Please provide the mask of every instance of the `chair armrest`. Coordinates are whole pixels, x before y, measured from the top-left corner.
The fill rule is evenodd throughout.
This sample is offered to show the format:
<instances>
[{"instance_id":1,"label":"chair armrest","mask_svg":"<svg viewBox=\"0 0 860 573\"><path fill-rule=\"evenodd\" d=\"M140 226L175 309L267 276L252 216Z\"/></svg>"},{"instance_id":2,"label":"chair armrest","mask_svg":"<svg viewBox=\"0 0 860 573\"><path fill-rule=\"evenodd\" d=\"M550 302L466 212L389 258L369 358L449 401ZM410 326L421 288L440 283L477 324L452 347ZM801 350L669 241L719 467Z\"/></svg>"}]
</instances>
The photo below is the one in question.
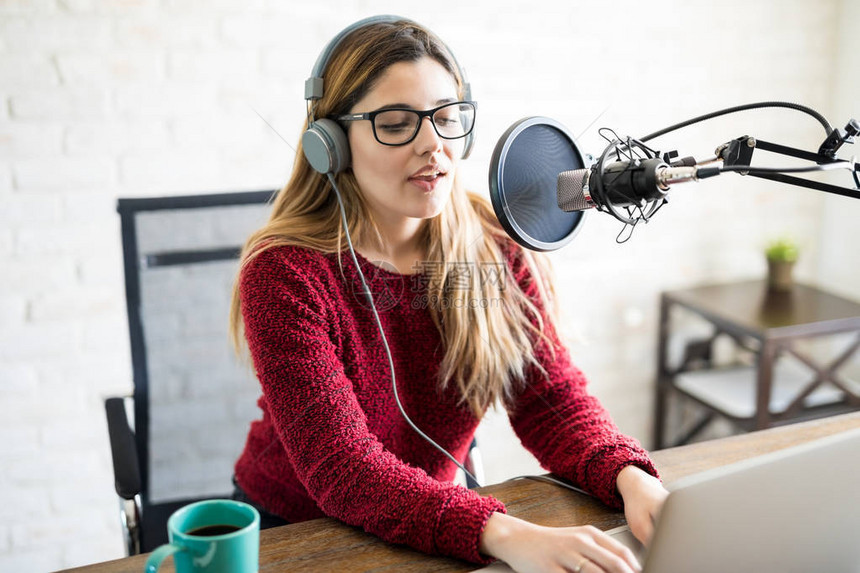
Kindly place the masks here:
<instances>
[{"instance_id":1,"label":"chair armrest","mask_svg":"<svg viewBox=\"0 0 860 573\"><path fill-rule=\"evenodd\" d=\"M473 438L466 457L464 461L464 466L474 477L475 479L466 474L466 484L469 489L473 489L481 486L486 485L486 481L482 458L478 445L477 439Z\"/></svg>"},{"instance_id":2,"label":"chair armrest","mask_svg":"<svg viewBox=\"0 0 860 573\"><path fill-rule=\"evenodd\" d=\"M105 406L112 458L116 492L122 499L131 500L141 492L141 478L139 463L134 434L129 425L124 402L126 398L118 397L113 397L105 400Z\"/></svg>"}]
</instances>

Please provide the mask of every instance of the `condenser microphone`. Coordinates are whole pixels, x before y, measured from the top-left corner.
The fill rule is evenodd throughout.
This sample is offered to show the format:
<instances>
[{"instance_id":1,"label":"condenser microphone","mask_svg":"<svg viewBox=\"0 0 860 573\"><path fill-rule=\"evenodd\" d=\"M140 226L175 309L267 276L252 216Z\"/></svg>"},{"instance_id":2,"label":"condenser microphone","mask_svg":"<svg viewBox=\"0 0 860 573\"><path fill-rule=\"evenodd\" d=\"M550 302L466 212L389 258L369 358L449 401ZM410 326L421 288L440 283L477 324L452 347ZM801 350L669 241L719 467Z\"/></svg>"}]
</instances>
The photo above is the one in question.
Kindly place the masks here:
<instances>
[{"instance_id":1,"label":"condenser microphone","mask_svg":"<svg viewBox=\"0 0 860 573\"><path fill-rule=\"evenodd\" d=\"M667 164L662 155L634 139L613 140L594 165L586 164L574 138L562 124L546 117L529 117L514 123L502 136L495 147L490 166L490 197L496 216L504 230L520 245L535 251L552 251L567 245L581 228L586 213L592 208L608 213L627 225L634 225L640 220L647 221L666 201L666 195L671 185L719 174L720 168L698 166L692 157Z\"/></svg>"},{"instance_id":2,"label":"condenser microphone","mask_svg":"<svg viewBox=\"0 0 860 573\"><path fill-rule=\"evenodd\" d=\"M673 184L697 180L706 175L716 174L712 169L700 175L701 169L694 166L671 166L658 158L613 162L602 167L598 164L586 169L578 169L561 172L557 178L557 206L565 212L575 212L593 208L624 207L642 205L664 198Z\"/></svg>"},{"instance_id":3,"label":"condenser microphone","mask_svg":"<svg viewBox=\"0 0 860 573\"><path fill-rule=\"evenodd\" d=\"M785 102L763 102L733 107L697 117L636 139L631 137L620 138L612 129L603 128L599 132L609 143L598 159L586 165L573 137L559 122L543 117L526 118L512 125L497 142L490 164L490 196L495 213L502 227L516 242L531 250L546 251L558 249L570 242L581 227L584 216L592 208L611 215L625 226L615 240L620 243L627 241L638 224L648 222L667 201L667 193L673 185L732 172L814 189L843 196L860 198L856 192L860 187L860 163L856 158L841 160L834 155L843 143L852 143L859 130L857 121L852 118L844 130L834 130L824 116L807 107ZM816 118L829 134L817 154L756 139L746 135L719 146L714 157L700 164L691 156L676 161L677 152L662 153L645 145L651 139L690 125L727 114L765 107L781 107L801 111ZM814 162L816 165L797 167L767 167L750 165L755 148ZM854 179L855 189L797 177L792 174L825 171L847 168Z\"/></svg>"}]
</instances>

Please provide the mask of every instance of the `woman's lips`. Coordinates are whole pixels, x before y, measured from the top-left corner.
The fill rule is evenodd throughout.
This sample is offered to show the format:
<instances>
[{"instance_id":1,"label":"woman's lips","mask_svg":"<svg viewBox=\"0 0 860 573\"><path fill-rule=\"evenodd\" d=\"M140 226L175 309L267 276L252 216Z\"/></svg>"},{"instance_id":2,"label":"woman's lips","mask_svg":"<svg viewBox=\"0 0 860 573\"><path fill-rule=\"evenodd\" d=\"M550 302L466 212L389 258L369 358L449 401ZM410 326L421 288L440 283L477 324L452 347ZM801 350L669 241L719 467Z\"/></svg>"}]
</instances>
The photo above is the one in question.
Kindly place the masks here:
<instances>
[{"instance_id":1,"label":"woman's lips","mask_svg":"<svg viewBox=\"0 0 860 573\"><path fill-rule=\"evenodd\" d=\"M442 173L435 173L433 174L419 175L410 177L408 181L425 192L430 192L434 190L447 174Z\"/></svg>"}]
</instances>

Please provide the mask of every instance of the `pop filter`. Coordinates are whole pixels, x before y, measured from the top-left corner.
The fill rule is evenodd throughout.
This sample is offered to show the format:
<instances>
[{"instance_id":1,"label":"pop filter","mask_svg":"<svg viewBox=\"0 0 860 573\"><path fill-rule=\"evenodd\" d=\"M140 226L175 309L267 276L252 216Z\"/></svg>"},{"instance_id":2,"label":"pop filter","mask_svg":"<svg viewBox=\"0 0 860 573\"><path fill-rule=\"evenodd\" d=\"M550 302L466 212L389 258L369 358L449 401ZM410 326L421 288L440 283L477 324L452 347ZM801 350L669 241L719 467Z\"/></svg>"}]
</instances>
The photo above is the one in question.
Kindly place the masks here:
<instances>
[{"instance_id":1,"label":"pop filter","mask_svg":"<svg viewBox=\"0 0 860 573\"><path fill-rule=\"evenodd\" d=\"M558 205L557 180L561 172L577 169L584 169L586 165L573 137L563 125L547 117L529 117L514 123L499 139L491 160L489 178L491 201L496 215L503 228L520 245L535 251L552 251L562 247L572 240L582 224L585 211L565 212Z\"/></svg>"}]
</instances>

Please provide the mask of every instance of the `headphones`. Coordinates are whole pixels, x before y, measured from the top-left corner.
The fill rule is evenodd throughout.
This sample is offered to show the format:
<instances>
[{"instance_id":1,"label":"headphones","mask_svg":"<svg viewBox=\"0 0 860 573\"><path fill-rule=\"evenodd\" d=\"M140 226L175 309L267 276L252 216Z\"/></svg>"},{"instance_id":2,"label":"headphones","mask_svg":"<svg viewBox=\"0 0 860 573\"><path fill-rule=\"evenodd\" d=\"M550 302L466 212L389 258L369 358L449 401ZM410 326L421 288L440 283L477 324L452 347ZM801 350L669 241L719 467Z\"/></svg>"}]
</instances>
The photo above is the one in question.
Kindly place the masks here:
<instances>
[{"instance_id":1,"label":"headphones","mask_svg":"<svg viewBox=\"0 0 860 573\"><path fill-rule=\"evenodd\" d=\"M315 119L311 113L308 128L302 135L301 139L304 155L313 169L322 174L336 174L347 168L350 163L350 151L347 136L342 127L336 122L328 118ZM354 23L337 34L325 47L316 62L310 76L305 83L305 98L311 105L312 110L314 101L323 97L324 89L324 81L323 76L330 58L344 38L359 28L378 23L406 22L418 26L415 22L401 17L390 15L369 17ZM471 88L465 73L448 47L443 44L451 58L463 83L464 99L471 100ZM465 138L464 149L461 158L466 159L472 150L475 134L475 129Z\"/></svg>"}]
</instances>

